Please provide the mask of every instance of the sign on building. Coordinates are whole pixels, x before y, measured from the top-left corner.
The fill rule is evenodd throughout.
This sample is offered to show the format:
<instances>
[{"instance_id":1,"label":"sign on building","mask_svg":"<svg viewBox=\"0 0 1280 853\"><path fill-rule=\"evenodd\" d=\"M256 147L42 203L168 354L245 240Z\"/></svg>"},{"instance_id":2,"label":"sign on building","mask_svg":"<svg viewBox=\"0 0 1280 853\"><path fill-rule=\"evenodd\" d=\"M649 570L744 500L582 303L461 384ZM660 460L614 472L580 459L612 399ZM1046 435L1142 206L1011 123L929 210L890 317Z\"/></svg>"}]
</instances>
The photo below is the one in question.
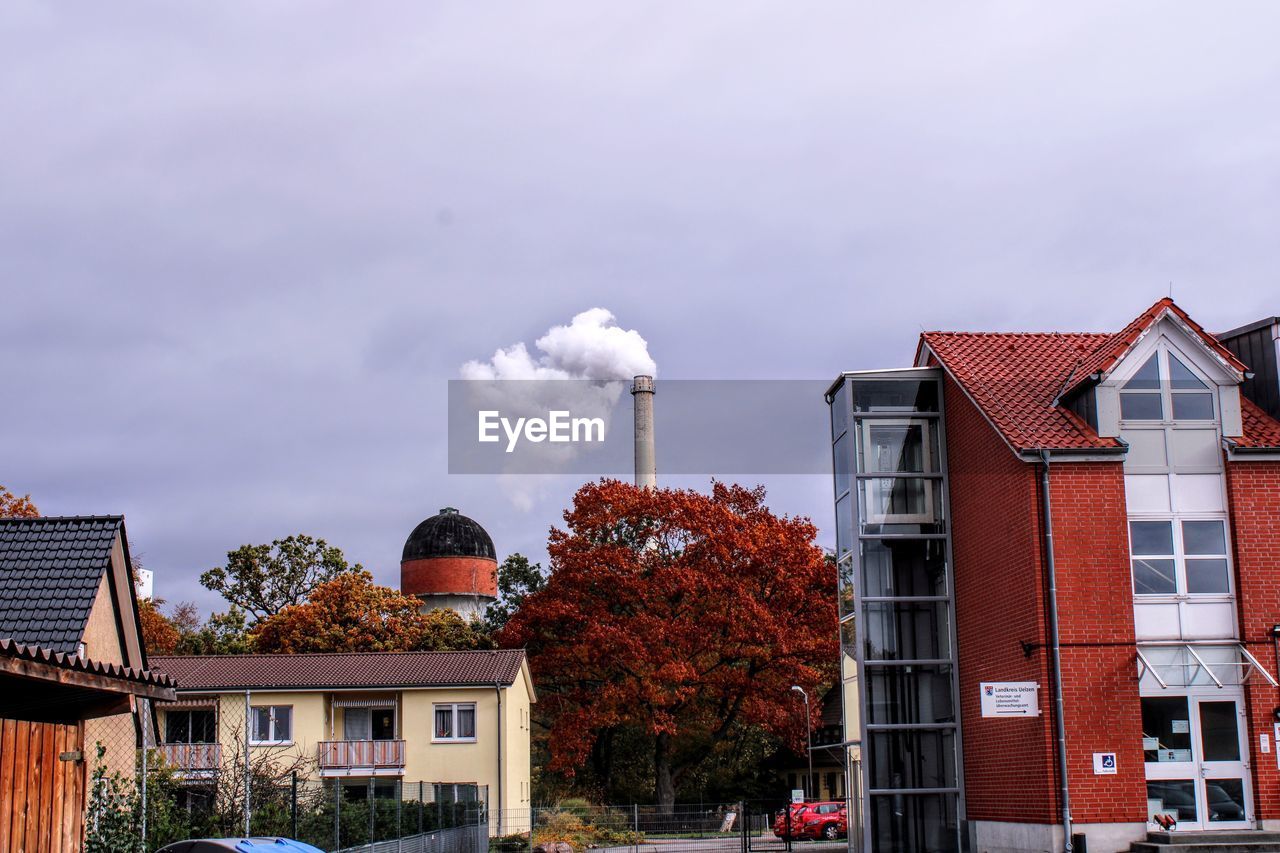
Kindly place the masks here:
<instances>
[{"instance_id":1,"label":"sign on building","mask_svg":"<svg viewBox=\"0 0 1280 853\"><path fill-rule=\"evenodd\" d=\"M1020 717L1039 716L1038 689L1038 682L984 682L980 684L981 698L981 712L983 717Z\"/></svg>"},{"instance_id":2,"label":"sign on building","mask_svg":"<svg viewBox=\"0 0 1280 853\"><path fill-rule=\"evenodd\" d=\"M1113 775L1117 774L1116 754L1111 752L1093 753L1093 757L1094 771L1095 775Z\"/></svg>"}]
</instances>

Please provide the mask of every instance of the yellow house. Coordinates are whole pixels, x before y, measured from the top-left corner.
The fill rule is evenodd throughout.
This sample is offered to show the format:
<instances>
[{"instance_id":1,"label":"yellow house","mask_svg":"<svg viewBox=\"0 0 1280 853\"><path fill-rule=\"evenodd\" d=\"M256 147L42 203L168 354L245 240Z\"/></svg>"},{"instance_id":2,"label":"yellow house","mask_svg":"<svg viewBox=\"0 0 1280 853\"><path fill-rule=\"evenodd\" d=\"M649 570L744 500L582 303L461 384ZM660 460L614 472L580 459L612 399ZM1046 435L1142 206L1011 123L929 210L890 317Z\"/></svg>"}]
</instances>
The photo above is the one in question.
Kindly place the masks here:
<instances>
[{"instance_id":1,"label":"yellow house","mask_svg":"<svg viewBox=\"0 0 1280 853\"><path fill-rule=\"evenodd\" d=\"M277 768L297 769L303 779L347 786L352 794L391 788L400 780L406 797L424 796L434 803L484 801L493 815L527 813L530 803L530 712L535 696L523 650L494 651L196 656L152 656L151 666L177 681L177 702L157 704L164 760L193 784L235 765L243 769L246 752L251 767L268 758ZM494 822L496 833L517 831L521 828Z\"/></svg>"}]
</instances>

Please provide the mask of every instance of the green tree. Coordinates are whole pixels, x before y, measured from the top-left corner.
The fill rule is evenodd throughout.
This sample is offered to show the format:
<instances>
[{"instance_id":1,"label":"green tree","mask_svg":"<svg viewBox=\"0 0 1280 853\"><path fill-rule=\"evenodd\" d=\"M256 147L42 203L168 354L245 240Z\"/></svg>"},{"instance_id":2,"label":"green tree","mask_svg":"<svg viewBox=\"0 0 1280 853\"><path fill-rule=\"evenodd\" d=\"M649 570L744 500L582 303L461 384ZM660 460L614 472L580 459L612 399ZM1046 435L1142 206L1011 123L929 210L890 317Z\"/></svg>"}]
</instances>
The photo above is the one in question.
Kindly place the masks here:
<instances>
[{"instance_id":1,"label":"green tree","mask_svg":"<svg viewBox=\"0 0 1280 853\"><path fill-rule=\"evenodd\" d=\"M341 549L301 533L273 541L270 545L245 545L228 553L226 565L210 569L201 575L200 581L203 586L222 595L227 601L244 612L255 623L271 616L289 606L303 604L316 587L345 573L362 571L361 564L348 564Z\"/></svg>"},{"instance_id":2,"label":"green tree","mask_svg":"<svg viewBox=\"0 0 1280 853\"><path fill-rule=\"evenodd\" d=\"M539 563L532 563L525 557L517 552L504 559L497 572L498 599L485 610L484 621L486 630L494 634L501 630L519 608L527 596L540 590L546 585L547 574Z\"/></svg>"},{"instance_id":3,"label":"green tree","mask_svg":"<svg viewBox=\"0 0 1280 853\"><path fill-rule=\"evenodd\" d=\"M245 612L234 605L226 612L213 614L200 628L192 628L189 616L181 604L173 622L178 626L180 636L174 648L174 654L198 655L243 654L255 651L253 638L249 631Z\"/></svg>"}]
</instances>

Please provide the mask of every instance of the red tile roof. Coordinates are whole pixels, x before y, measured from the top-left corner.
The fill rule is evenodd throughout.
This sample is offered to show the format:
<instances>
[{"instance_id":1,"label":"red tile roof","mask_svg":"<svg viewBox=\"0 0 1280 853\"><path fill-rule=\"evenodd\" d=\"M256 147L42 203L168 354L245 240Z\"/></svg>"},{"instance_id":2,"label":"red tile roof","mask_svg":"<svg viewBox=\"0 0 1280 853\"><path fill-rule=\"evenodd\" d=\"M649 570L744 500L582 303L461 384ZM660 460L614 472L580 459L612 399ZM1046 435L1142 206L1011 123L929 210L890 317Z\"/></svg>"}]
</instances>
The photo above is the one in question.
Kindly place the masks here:
<instances>
[{"instance_id":1,"label":"red tile roof","mask_svg":"<svg viewBox=\"0 0 1280 853\"><path fill-rule=\"evenodd\" d=\"M1092 375L1109 373L1146 331L1167 314L1172 314L1184 324L1231 367L1244 374L1248 369L1237 357L1211 334L1207 332L1170 298L1163 298L1155 303L1121 331L1113 335L1078 365L1070 390L1078 390Z\"/></svg>"},{"instance_id":2,"label":"red tile roof","mask_svg":"<svg viewBox=\"0 0 1280 853\"><path fill-rule=\"evenodd\" d=\"M1053 405L1078 363L1111 338L1104 334L924 332L922 341L1012 446L1019 452L1043 449L1116 449L1122 446L1116 439L1099 437L1089 425L1065 407Z\"/></svg>"},{"instance_id":3,"label":"red tile roof","mask_svg":"<svg viewBox=\"0 0 1280 853\"><path fill-rule=\"evenodd\" d=\"M207 656L151 656L151 667L170 675L177 683L179 692L231 689L309 689L474 686L510 685L518 678L525 655L523 650L453 652L388 652L309 654L263 654Z\"/></svg>"},{"instance_id":4,"label":"red tile roof","mask_svg":"<svg viewBox=\"0 0 1280 853\"><path fill-rule=\"evenodd\" d=\"M1255 449L1280 449L1280 423L1273 419L1254 403L1241 395L1241 400L1244 437L1232 439L1233 446L1238 448Z\"/></svg>"},{"instance_id":5,"label":"red tile roof","mask_svg":"<svg viewBox=\"0 0 1280 853\"><path fill-rule=\"evenodd\" d=\"M1116 439L1100 437L1080 416L1054 401L1084 386L1094 375L1108 373L1154 323L1171 313L1235 370L1247 372L1245 365L1168 298L1160 300L1118 333L1011 333L923 332L920 346L927 349L973 400L1017 453L1044 450L1109 450L1123 446ZM1244 436L1235 443L1240 448L1280 448L1280 425L1242 396Z\"/></svg>"}]
</instances>

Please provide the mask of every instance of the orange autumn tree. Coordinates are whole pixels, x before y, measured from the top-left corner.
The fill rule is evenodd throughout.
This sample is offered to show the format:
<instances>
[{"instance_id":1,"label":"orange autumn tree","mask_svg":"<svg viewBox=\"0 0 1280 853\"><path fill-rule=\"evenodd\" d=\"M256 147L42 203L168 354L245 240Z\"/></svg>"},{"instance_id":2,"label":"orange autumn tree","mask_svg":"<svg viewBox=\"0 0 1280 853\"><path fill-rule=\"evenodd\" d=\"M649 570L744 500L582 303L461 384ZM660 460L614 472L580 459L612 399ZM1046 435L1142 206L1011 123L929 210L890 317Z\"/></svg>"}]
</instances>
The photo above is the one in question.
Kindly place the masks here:
<instances>
[{"instance_id":1,"label":"orange autumn tree","mask_svg":"<svg viewBox=\"0 0 1280 853\"><path fill-rule=\"evenodd\" d=\"M798 684L815 695L835 678L838 656L834 569L815 542L816 529L808 519L776 516L764 503L765 490L715 483L710 495L687 490L642 488L608 480L582 486L564 517L569 529L552 531L548 548L552 569L546 587L529 595L498 637L502 646L527 646L540 698L538 707L549 723L550 769L571 775L586 764L598 739L620 726L646 731L653 748L655 798L662 810L671 811L678 783L741 725L755 726L803 748L803 720L790 687Z\"/></svg>"},{"instance_id":2,"label":"orange autumn tree","mask_svg":"<svg viewBox=\"0 0 1280 853\"><path fill-rule=\"evenodd\" d=\"M15 495L2 485L0 485L0 518L39 518L39 511L29 495L19 496Z\"/></svg>"},{"instance_id":3,"label":"orange autumn tree","mask_svg":"<svg viewBox=\"0 0 1280 853\"><path fill-rule=\"evenodd\" d=\"M370 573L362 569L343 573L316 587L304 602L289 606L259 622L252 631L256 651L281 653L438 650L461 650L491 647L489 639L452 611L435 610L425 614L420 612L421 602L394 589L375 584Z\"/></svg>"},{"instance_id":4,"label":"orange autumn tree","mask_svg":"<svg viewBox=\"0 0 1280 853\"><path fill-rule=\"evenodd\" d=\"M138 603L138 611L143 641L147 654L152 655L170 655L175 653L181 636L178 627L160 611L159 606L163 602L148 598L139 598Z\"/></svg>"}]
</instances>

